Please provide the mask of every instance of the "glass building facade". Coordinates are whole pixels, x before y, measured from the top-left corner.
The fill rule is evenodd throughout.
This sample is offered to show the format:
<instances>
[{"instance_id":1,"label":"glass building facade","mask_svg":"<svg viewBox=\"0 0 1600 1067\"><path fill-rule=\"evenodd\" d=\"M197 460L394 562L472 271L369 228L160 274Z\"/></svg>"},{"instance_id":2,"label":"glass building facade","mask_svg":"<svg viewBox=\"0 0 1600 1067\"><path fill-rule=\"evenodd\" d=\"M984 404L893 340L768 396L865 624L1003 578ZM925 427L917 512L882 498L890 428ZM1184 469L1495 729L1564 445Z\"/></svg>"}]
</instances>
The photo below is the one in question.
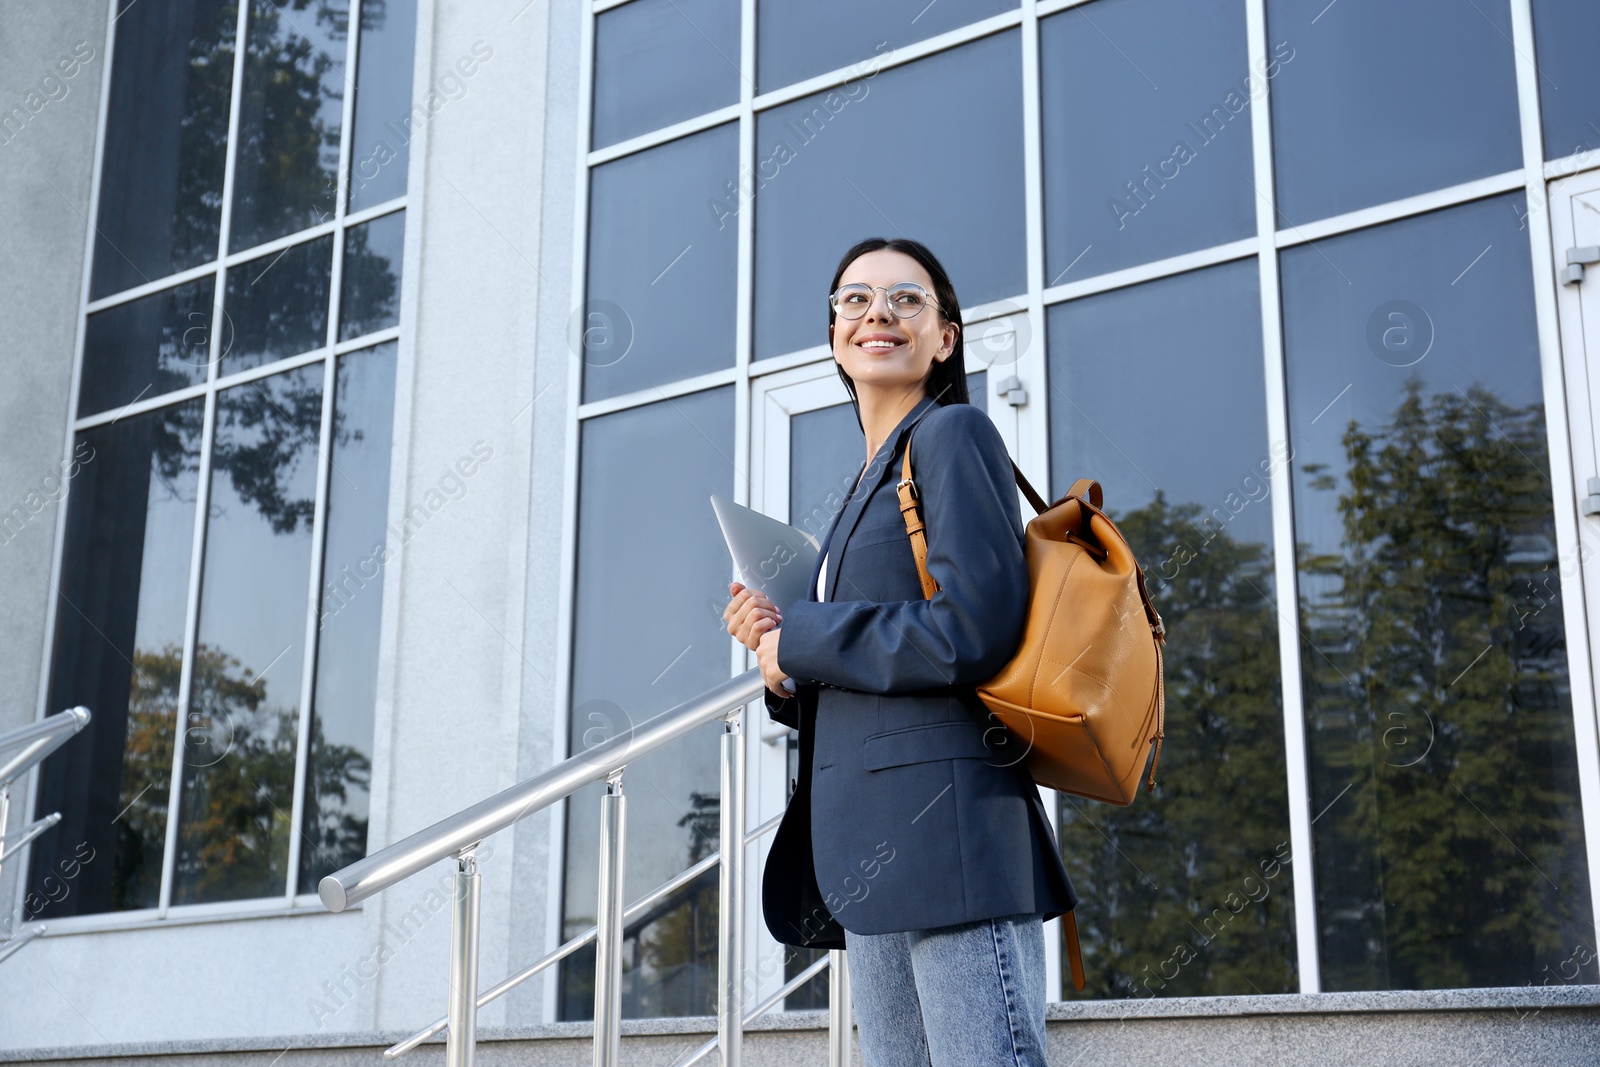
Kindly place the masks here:
<instances>
[{"instance_id":1,"label":"glass building facade","mask_svg":"<svg viewBox=\"0 0 1600 1067\"><path fill-rule=\"evenodd\" d=\"M969 346L976 401L1009 426L1023 465L1057 497L1078 477L1094 477L1140 557L1168 627L1167 734L1157 791L1122 810L1055 793L1063 854L1078 886L1089 998L1521 986L1592 938L1591 884L1568 658L1555 509L1569 504L1551 478L1549 428L1527 223L1529 173L1600 145L1600 80L1572 43L1600 30L1588 5L1533 0L1535 81L1519 71L1512 4L1134 0L848 4L633 0L596 6L590 26L582 387L569 749L668 707L725 676L726 560L704 497L713 491L802 516L861 462L856 422L837 401L784 416L788 471L754 459L761 414L794 377L831 378L824 289L843 250L865 235L915 236L942 258L973 330L998 319L1021 341L996 360ZM628 900L714 849L716 742L709 732L641 769ZM715 1000L715 896L694 885L631 926L624 983L629 1015L709 1013ZM576 797L567 820L565 934L593 923L595 797ZM624 501L657 517L671 569L621 543L604 513ZM646 610L636 655L617 662L603 621L623 591ZM588 1017L593 960L575 955L563 974L562 1017ZM785 1007L822 1006L826 991L816 979ZM787 953L787 977L816 957ZM1600 980L1591 957L1574 982Z\"/></svg>"},{"instance_id":2,"label":"glass building facade","mask_svg":"<svg viewBox=\"0 0 1600 1067\"><path fill-rule=\"evenodd\" d=\"M577 755L755 664L721 621L731 570L708 496L743 502L822 535L863 458L861 434L830 357L825 290L842 253L865 236L916 237L940 256L962 301L969 393L1049 498L1090 477L1137 553L1166 626L1166 735L1155 790L1123 809L1047 791L1079 906L1087 990L1062 982L1058 923L1049 926L1052 1000L1478 988L1595 982L1600 771L1589 648L1600 579L1578 567L1591 545L1566 482L1600 407L1579 405L1542 237L1551 183L1600 168L1600 9L1581 0L881 0L583 0L579 56L558 55L545 78L577 78L577 101L542 101L553 129L578 114L576 167L546 166L543 196L573 199L570 391L534 406L530 484L564 466L563 543L526 546L550 580L507 593L526 614L529 646L494 632L555 702L516 697L517 771L553 736L555 759ZM406 188L412 130L429 121L428 32L457 15L413 0L110 0L111 27L70 398L66 501L52 567L41 704L93 708L92 726L44 763L30 807L63 820L29 847L19 917L71 931L314 906L318 879L366 854L375 791L442 787L413 735L379 743L391 561L432 507L402 498L409 343L423 190ZM718 850L720 727L708 726L630 765L625 904ZM718 892L714 866L627 924L622 1013L633 1018L712 1014L717 1004ZM595 924L600 784L556 808L546 902L517 898L513 949L547 952ZM751 827L781 814L798 771L798 745L755 704L747 715ZM761 838L747 854L747 960L764 997L820 958L772 943L759 919ZM592 947L556 965L540 1018L588 1019L594 1003ZM785 997L786 1011L827 1006L825 976ZM540 319L569 294L536 267ZM540 264L563 219L528 201L541 226ZM534 641L558 650L546 680Z\"/></svg>"}]
</instances>

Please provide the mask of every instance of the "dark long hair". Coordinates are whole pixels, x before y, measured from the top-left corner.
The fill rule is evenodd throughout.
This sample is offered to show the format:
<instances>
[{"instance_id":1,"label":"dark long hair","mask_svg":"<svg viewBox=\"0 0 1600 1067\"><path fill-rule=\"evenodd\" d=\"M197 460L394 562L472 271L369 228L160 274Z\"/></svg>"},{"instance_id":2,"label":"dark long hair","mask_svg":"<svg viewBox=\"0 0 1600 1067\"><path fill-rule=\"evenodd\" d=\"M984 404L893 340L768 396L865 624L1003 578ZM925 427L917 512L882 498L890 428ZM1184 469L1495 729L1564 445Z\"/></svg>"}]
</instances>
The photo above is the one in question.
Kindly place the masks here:
<instances>
[{"instance_id":1,"label":"dark long hair","mask_svg":"<svg viewBox=\"0 0 1600 1067\"><path fill-rule=\"evenodd\" d=\"M828 290L829 295L837 290L844 271L861 255L883 249L899 252L918 260L933 281L935 299L941 310L936 312L947 323L952 322L960 327L952 352L945 360L932 362L925 384L927 394L940 404L969 403L964 358L964 331L959 301L947 274L935 255L922 242L902 237L892 238L872 237L860 241L846 252L839 262ZM854 381L836 360L836 370L851 398L859 426L862 426ZM830 303L828 315L830 353L832 349L832 336L836 315Z\"/></svg>"}]
</instances>

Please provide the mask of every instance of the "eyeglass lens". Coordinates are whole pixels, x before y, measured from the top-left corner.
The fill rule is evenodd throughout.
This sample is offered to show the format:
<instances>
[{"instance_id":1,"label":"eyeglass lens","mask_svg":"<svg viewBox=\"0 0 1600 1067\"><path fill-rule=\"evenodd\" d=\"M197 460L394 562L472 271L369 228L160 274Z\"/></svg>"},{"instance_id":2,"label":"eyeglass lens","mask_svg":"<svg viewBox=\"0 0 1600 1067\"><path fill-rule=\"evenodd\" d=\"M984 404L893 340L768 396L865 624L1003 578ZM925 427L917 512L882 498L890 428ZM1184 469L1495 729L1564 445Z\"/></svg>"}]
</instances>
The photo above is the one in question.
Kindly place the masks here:
<instances>
[{"instance_id":1,"label":"eyeglass lens","mask_svg":"<svg viewBox=\"0 0 1600 1067\"><path fill-rule=\"evenodd\" d=\"M931 301L925 291L917 283L898 283L886 291L889 305L898 318L908 318L916 315ZM840 287L834 298L834 307L837 314L852 319L861 317L872 304L875 292L874 288L859 284Z\"/></svg>"}]
</instances>

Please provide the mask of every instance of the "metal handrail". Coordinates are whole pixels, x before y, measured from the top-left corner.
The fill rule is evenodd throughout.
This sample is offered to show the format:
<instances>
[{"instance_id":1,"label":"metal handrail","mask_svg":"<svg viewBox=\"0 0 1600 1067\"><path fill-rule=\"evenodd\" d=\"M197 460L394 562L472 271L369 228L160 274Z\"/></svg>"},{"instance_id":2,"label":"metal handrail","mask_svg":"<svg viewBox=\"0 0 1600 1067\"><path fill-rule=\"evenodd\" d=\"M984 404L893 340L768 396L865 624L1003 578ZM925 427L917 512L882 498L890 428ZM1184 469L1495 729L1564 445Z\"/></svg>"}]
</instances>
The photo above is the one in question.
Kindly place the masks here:
<instances>
[{"instance_id":1,"label":"metal handrail","mask_svg":"<svg viewBox=\"0 0 1600 1067\"><path fill-rule=\"evenodd\" d=\"M718 866L718 950L717 1037L723 1067L739 1067L744 1023L744 846L779 822L772 818L754 833L744 832L746 751L742 711L765 690L759 669L752 668L628 730L321 879L318 895L330 911L339 912L453 855L457 861L451 924L448 1010L445 1019L386 1051L385 1058L394 1058L445 1029L447 1067L473 1067L478 1008L592 940L595 947L593 1048L595 1067L614 1067L620 1060L622 946L628 915L638 915L668 893ZM568 941L539 962L480 996L477 985L480 887L476 850L487 837L601 780L607 788L600 801L597 919L593 930ZM719 850L624 909L621 898L627 822L623 778L629 764L716 720L721 720ZM849 1008L843 952L830 952L830 1064L849 1067ZM748 1018L781 999L782 991Z\"/></svg>"},{"instance_id":2,"label":"metal handrail","mask_svg":"<svg viewBox=\"0 0 1600 1067\"><path fill-rule=\"evenodd\" d=\"M0 789L10 785L90 722L92 717L89 708L78 706L47 717L39 721L0 735L0 753L25 745L21 752L0 766Z\"/></svg>"},{"instance_id":3,"label":"metal handrail","mask_svg":"<svg viewBox=\"0 0 1600 1067\"><path fill-rule=\"evenodd\" d=\"M87 707L77 706L0 735L0 754L15 749L21 750L0 765L0 873L6 859L18 852L41 834L58 823L61 818L60 813L52 813L10 833L4 832L10 816L10 786L87 725L93 717ZM0 941L0 963L44 932L41 924Z\"/></svg>"},{"instance_id":4,"label":"metal handrail","mask_svg":"<svg viewBox=\"0 0 1600 1067\"><path fill-rule=\"evenodd\" d=\"M320 879L318 893L327 909L336 913L430 867L441 859L466 852L491 835L593 783L610 779L633 761L745 706L765 688L758 668L753 668L593 747L341 869Z\"/></svg>"},{"instance_id":5,"label":"metal handrail","mask_svg":"<svg viewBox=\"0 0 1600 1067\"><path fill-rule=\"evenodd\" d=\"M61 814L56 812L9 833L0 836L0 863L16 853L41 834L61 821Z\"/></svg>"},{"instance_id":6,"label":"metal handrail","mask_svg":"<svg viewBox=\"0 0 1600 1067\"><path fill-rule=\"evenodd\" d=\"M597 924L592 925L525 969L509 977L478 997L477 1008L482 1008L569 955L594 941L598 930ZM693 881L720 862L721 852L720 848L685 870L663 882L627 906L622 915L624 927L658 901ZM447 1025L448 1017L441 1018L386 1050L383 1056L387 1059L395 1059L443 1031ZM748 845L776 827L783 817L779 814L772 817L760 826L746 833L744 843Z\"/></svg>"}]
</instances>

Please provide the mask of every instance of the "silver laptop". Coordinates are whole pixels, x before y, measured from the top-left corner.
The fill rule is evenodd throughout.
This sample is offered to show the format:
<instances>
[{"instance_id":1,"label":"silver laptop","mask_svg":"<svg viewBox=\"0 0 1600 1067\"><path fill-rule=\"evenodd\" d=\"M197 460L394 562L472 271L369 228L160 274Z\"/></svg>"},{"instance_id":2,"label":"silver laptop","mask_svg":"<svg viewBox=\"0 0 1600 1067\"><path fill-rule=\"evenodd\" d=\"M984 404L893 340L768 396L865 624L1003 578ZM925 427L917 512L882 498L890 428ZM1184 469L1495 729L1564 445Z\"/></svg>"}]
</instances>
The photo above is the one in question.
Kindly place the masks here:
<instances>
[{"instance_id":1,"label":"silver laptop","mask_svg":"<svg viewBox=\"0 0 1600 1067\"><path fill-rule=\"evenodd\" d=\"M763 592L779 607L806 599L821 545L811 534L714 494L710 500L733 559L739 581L747 587Z\"/></svg>"}]
</instances>

